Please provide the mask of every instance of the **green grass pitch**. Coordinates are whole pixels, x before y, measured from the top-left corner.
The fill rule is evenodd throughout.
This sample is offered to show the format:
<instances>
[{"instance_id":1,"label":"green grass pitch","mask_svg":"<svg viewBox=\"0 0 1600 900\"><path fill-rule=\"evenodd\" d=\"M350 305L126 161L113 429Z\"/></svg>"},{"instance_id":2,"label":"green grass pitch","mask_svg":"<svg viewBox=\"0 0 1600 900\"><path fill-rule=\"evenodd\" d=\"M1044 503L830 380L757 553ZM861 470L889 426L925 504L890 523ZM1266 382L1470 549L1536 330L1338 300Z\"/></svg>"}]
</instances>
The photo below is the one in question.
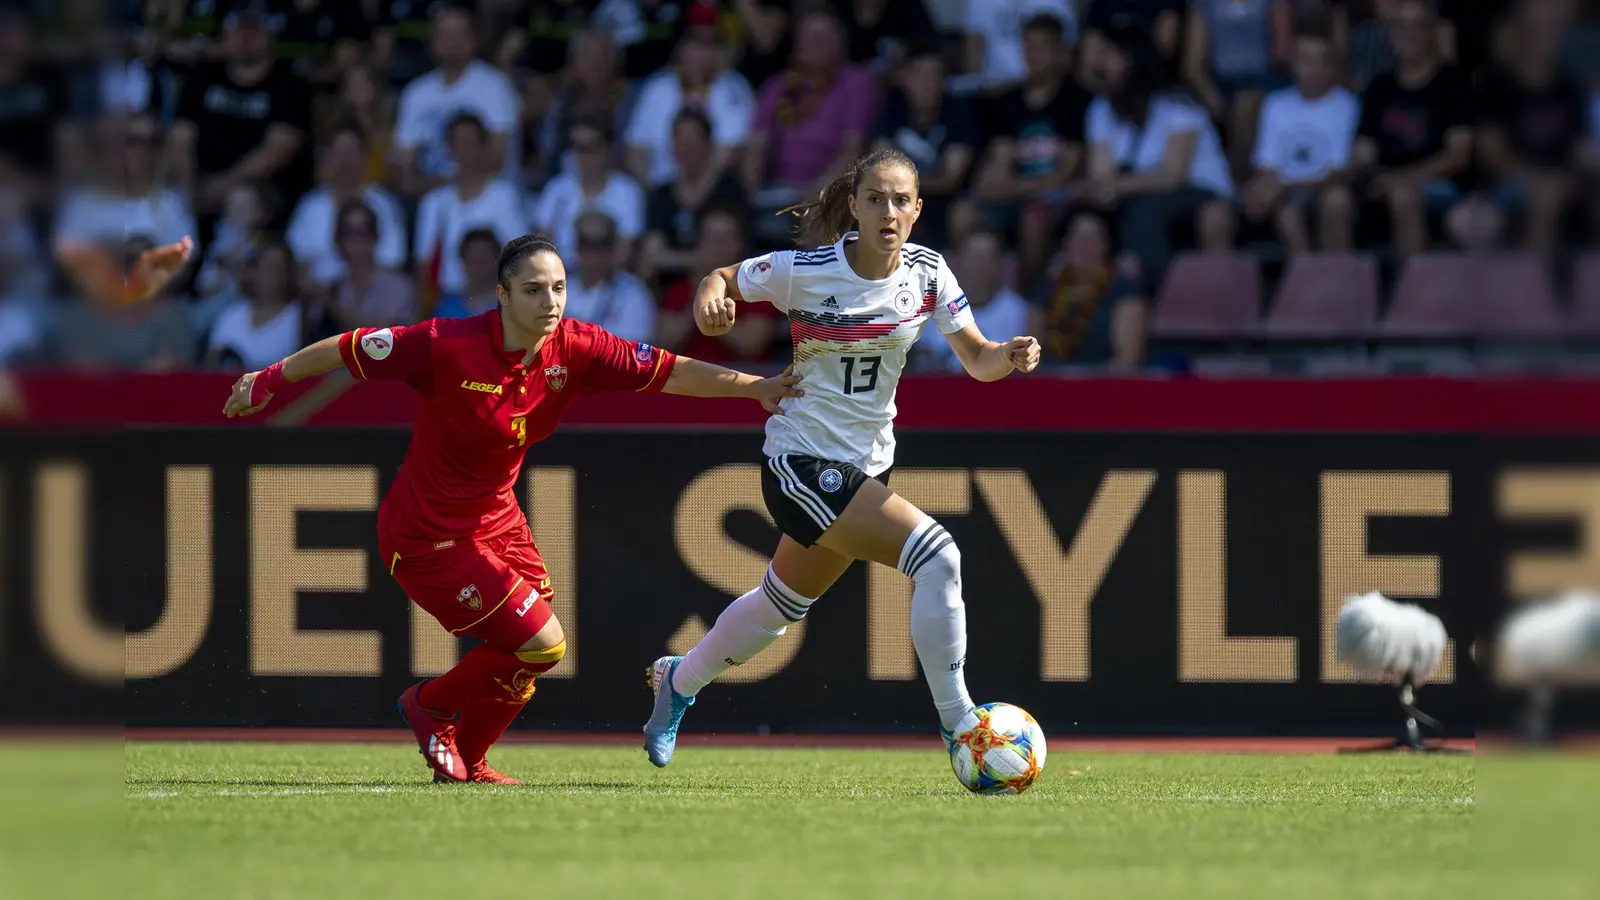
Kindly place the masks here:
<instances>
[{"instance_id":1,"label":"green grass pitch","mask_svg":"<svg viewBox=\"0 0 1600 900\"><path fill-rule=\"evenodd\" d=\"M1476 763L1472 757L1078 754L1055 749L1043 779L1020 797L982 798L961 791L938 751L684 748L670 769L655 771L636 747L514 746L492 752L492 763L531 782L526 788L431 784L416 752L401 745L129 743L124 750L125 866L118 897L524 897L779 898L991 896L1120 898L1179 897L1411 898L1470 887Z\"/></svg>"}]
</instances>

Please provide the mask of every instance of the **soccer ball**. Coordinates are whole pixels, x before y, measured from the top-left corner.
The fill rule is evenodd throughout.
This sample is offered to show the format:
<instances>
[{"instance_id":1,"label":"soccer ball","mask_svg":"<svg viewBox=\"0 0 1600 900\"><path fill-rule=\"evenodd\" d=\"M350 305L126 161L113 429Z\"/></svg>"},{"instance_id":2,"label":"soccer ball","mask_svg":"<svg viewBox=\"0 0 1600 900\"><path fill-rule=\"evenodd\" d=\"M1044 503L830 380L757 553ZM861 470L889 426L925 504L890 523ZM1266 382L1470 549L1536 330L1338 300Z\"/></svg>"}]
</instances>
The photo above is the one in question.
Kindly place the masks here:
<instances>
[{"instance_id":1,"label":"soccer ball","mask_svg":"<svg viewBox=\"0 0 1600 900\"><path fill-rule=\"evenodd\" d=\"M1035 718L1019 707L1004 703L991 703L978 706L966 715L956 728L949 750L952 767L958 780L972 792L986 795L1017 794L1027 789L1042 773L1046 760L1046 740Z\"/></svg>"}]
</instances>

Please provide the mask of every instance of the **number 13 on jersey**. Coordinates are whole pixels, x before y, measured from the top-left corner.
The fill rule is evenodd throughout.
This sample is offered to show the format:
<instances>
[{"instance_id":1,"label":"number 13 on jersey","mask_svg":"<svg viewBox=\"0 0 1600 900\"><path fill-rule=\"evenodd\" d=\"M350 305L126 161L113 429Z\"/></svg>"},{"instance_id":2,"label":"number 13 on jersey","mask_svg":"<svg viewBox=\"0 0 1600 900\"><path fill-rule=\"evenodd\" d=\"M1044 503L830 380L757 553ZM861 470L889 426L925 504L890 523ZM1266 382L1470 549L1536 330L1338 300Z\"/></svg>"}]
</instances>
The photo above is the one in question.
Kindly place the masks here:
<instances>
[{"instance_id":1,"label":"number 13 on jersey","mask_svg":"<svg viewBox=\"0 0 1600 900\"><path fill-rule=\"evenodd\" d=\"M843 393L847 395L873 392L876 388L882 360L882 356L858 357L845 356L840 358L844 369L843 386Z\"/></svg>"}]
</instances>

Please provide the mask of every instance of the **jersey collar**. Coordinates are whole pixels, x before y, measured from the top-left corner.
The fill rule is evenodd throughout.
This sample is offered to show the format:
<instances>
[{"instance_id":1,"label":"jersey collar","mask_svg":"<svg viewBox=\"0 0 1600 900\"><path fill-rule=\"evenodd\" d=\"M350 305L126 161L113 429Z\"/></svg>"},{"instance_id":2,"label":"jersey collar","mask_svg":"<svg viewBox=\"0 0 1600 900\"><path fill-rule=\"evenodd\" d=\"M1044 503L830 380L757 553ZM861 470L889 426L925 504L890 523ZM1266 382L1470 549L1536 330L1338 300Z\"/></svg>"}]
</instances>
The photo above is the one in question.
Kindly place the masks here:
<instances>
[{"instance_id":1,"label":"jersey collar","mask_svg":"<svg viewBox=\"0 0 1600 900\"><path fill-rule=\"evenodd\" d=\"M508 351L504 349L504 328L502 320L502 307L498 306L487 314L489 319L491 349L500 360L516 371L522 371L534 365L543 354L543 348L534 355L534 359L526 364L522 363L526 352L522 350ZM544 345L550 344L548 338Z\"/></svg>"}]
</instances>

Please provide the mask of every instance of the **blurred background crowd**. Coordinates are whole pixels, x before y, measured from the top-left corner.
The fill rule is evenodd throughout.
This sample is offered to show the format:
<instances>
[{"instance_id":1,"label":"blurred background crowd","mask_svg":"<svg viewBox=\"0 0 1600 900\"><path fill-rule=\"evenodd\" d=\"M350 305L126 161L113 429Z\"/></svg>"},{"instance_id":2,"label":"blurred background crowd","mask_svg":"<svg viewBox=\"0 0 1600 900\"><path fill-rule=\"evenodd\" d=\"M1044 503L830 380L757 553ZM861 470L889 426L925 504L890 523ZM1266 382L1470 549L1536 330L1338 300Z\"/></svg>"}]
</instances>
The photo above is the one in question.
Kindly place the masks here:
<instances>
[{"instance_id":1,"label":"blurred background crowd","mask_svg":"<svg viewBox=\"0 0 1600 900\"><path fill-rule=\"evenodd\" d=\"M1600 321L1600 268L1584 249L1600 236L1600 25L1578 0L305 0L0 0L0 365L136 370L263 367L313 339L349 328L473 314L493 307L498 245L530 228L551 232L568 262L570 316L713 361L781 364L788 351L787 325L777 312L754 304L727 336L699 336L686 312L697 280L710 269L789 242L793 219L773 212L815 191L870 147L893 144L919 163L925 210L912 239L946 253L988 336L1039 335L1047 366L1115 372L1155 368L1304 372L1577 366L1590 356L1583 329ZM102 244L125 255L190 234L201 246L181 283L151 302L122 306L79 296L49 251L60 240ZM924 341L913 361L923 371L958 367L942 341Z\"/></svg>"}]
</instances>

